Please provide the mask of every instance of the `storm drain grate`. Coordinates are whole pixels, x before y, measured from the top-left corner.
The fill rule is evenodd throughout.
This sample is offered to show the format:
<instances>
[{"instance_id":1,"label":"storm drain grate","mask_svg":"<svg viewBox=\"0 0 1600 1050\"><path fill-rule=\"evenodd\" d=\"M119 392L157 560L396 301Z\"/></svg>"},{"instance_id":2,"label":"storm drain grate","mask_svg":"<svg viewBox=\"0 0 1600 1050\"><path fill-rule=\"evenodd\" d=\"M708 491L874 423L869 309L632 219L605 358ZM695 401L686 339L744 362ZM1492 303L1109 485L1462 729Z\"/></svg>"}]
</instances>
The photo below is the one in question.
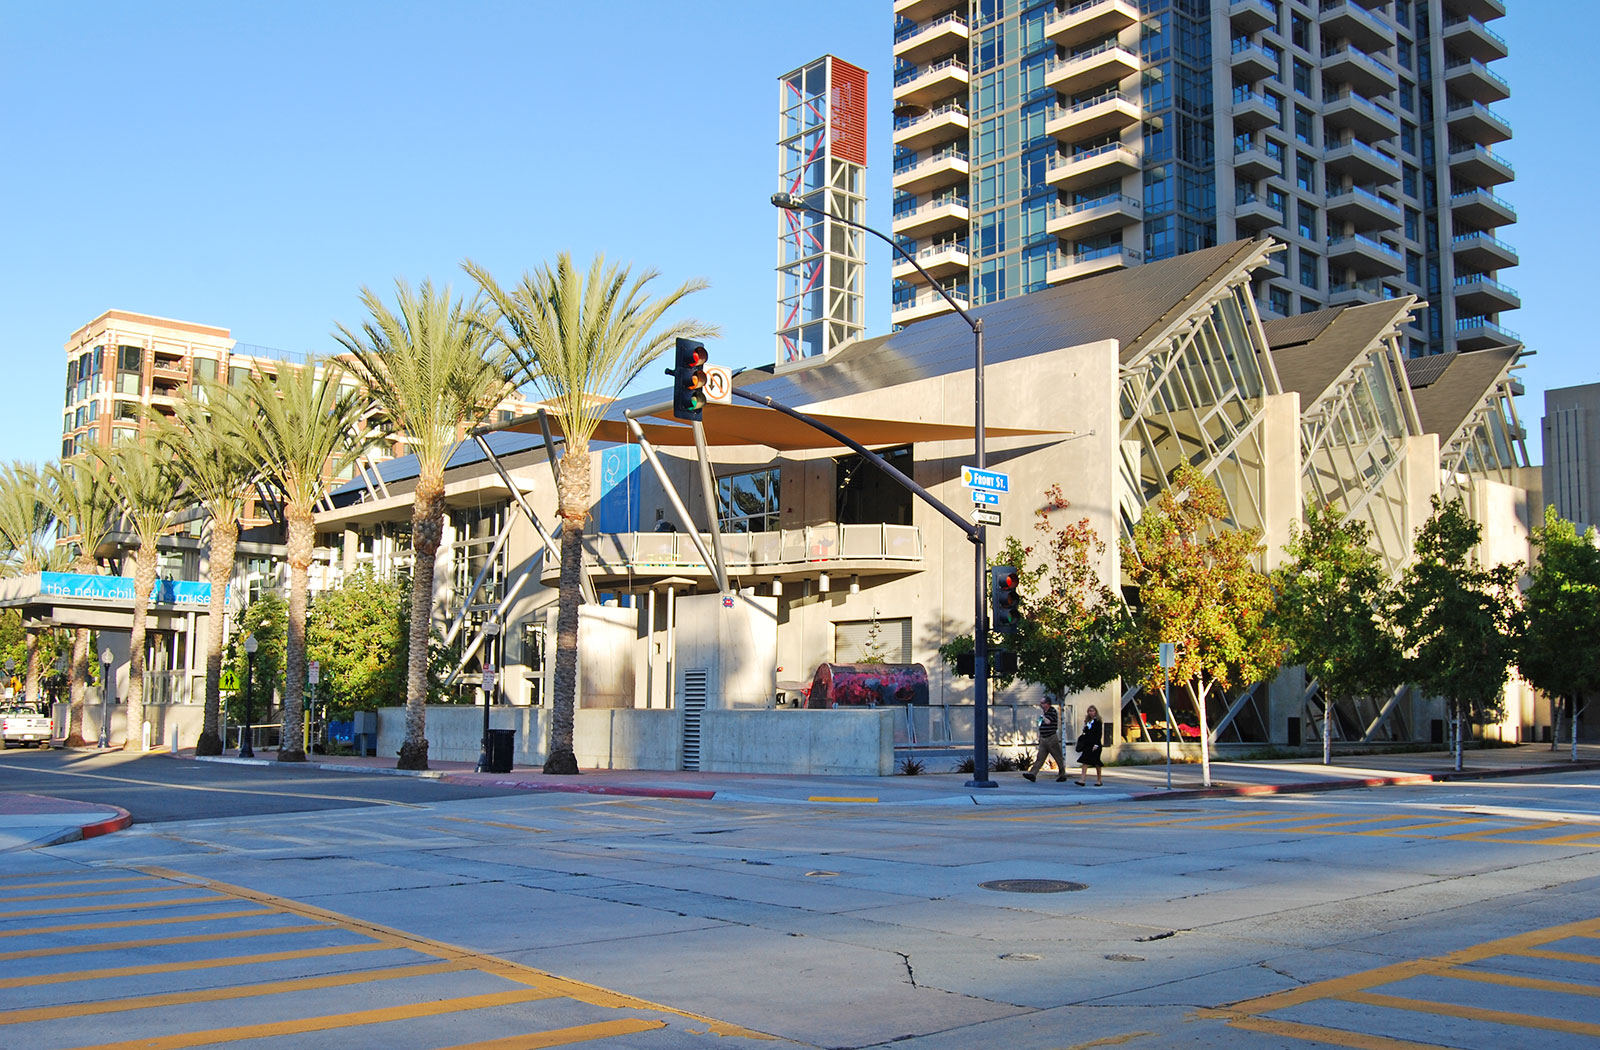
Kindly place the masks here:
<instances>
[{"instance_id":1,"label":"storm drain grate","mask_svg":"<svg viewBox=\"0 0 1600 1050\"><path fill-rule=\"evenodd\" d=\"M1056 893L1082 890L1087 888L1086 884L1062 880L1044 879L1007 879L980 883L980 888L1001 892L1022 893Z\"/></svg>"}]
</instances>

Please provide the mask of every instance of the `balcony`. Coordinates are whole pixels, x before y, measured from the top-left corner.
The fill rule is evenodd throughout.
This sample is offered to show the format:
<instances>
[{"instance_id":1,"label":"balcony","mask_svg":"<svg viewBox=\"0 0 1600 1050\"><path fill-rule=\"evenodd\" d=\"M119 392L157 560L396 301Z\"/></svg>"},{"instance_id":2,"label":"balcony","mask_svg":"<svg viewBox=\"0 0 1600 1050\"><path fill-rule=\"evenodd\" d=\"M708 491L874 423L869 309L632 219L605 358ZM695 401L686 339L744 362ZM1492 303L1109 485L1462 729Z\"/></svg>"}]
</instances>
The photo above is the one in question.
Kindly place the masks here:
<instances>
[{"instance_id":1,"label":"balcony","mask_svg":"<svg viewBox=\"0 0 1600 1050\"><path fill-rule=\"evenodd\" d=\"M1330 284L1328 306L1333 307L1377 302L1385 298L1382 283L1378 278L1367 278L1355 281L1337 281Z\"/></svg>"},{"instance_id":2,"label":"balcony","mask_svg":"<svg viewBox=\"0 0 1600 1050\"><path fill-rule=\"evenodd\" d=\"M919 195L950 186L967 183L970 172L968 156L965 151L950 146L927 157L917 157L906 163L897 162L891 185L896 190Z\"/></svg>"},{"instance_id":3,"label":"balcony","mask_svg":"<svg viewBox=\"0 0 1600 1050\"><path fill-rule=\"evenodd\" d=\"M951 194L921 204L913 209L895 214L892 223L892 230L896 235L920 239L953 230L965 230L970 222L970 213L967 200L962 196Z\"/></svg>"},{"instance_id":4,"label":"balcony","mask_svg":"<svg viewBox=\"0 0 1600 1050\"><path fill-rule=\"evenodd\" d=\"M1059 46L1069 48L1119 33L1140 21L1139 5L1135 0L1089 0L1049 16L1045 25L1044 35Z\"/></svg>"},{"instance_id":5,"label":"balcony","mask_svg":"<svg viewBox=\"0 0 1600 1050\"><path fill-rule=\"evenodd\" d=\"M1053 206L1047 218L1046 231L1054 235L1081 238L1138 223L1142 218L1142 205L1140 201L1122 194L1114 194L1097 199L1070 204L1058 203Z\"/></svg>"},{"instance_id":6,"label":"balcony","mask_svg":"<svg viewBox=\"0 0 1600 1050\"><path fill-rule=\"evenodd\" d=\"M950 142L966 142L970 129L970 118L965 108L958 103L951 102L934 109L911 117L895 118L892 139L894 145L912 150L923 150Z\"/></svg>"},{"instance_id":7,"label":"balcony","mask_svg":"<svg viewBox=\"0 0 1600 1050\"><path fill-rule=\"evenodd\" d=\"M836 570L846 575L880 576L913 572L923 567L923 546L919 528L895 524L859 525L831 523L768 532L722 533L720 537L729 572L736 572L743 581L769 581L789 574L812 575ZM689 535L678 533L641 533L628 532L584 535L585 571L599 583L620 582L628 578L678 576L708 581L712 578ZM547 550L540 575L548 586L559 573L559 559ZM714 538L702 532L701 541L710 549Z\"/></svg>"},{"instance_id":8,"label":"balcony","mask_svg":"<svg viewBox=\"0 0 1600 1050\"><path fill-rule=\"evenodd\" d=\"M1142 115L1141 106L1135 98L1117 91L1111 91L1069 107L1057 107L1046 115L1045 131L1067 145L1077 142L1119 132L1138 123Z\"/></svg>"},{"instance_id":9,"label":"balcony","mask_svg":"<svg viewBox=\"0 0 1600 1050\"><path fill-rule=\"evenodd\" d=\"M1515 177L1513 166L1483 146L1452 143L1448 159L1452 176L1461 181L1481 186L1495 186L1513 181Z\"/></svg>"},{"instance_id":10,"label":"balcony","mask_svg":"<svg viewBox=\"0 0 1600 1050\"><path fill-rule=\"evenodd\" d=\"M929 317L951 312L952 307L942 296L930 290L920 293L908 300L893 302L891 309L891 321L895 324L908 324ZM969 308L970 304L966 291L951 291L952 298L964 309Z\"/></svg>"},{"instance_id":11,"label":"balcony","mask_svg":"<svg viewBox=\"0 0 1600 1050\"><path fill-rule=\"evenodd\" d=\"M920 23L896 34L893 50L895 60L921 63L956 53L965 53L969 45L970 31L965 17L952 11L929 21Z\"/></svg>"},{"instance_id":12,"label":"balcony","mask_svg":"<svg viewBox=\"0 0 1600 1050\"><path fill-rule=\"evenodd\" d=\"M1046 182L1060 190L1068 191L1105 182L1138 172L1141 167L1141 156L1137 151L1122 143L1116 142L1071 155L1051 155L1046 174Z\"/></svg>"},{"instance_id":13,"label":"balcony","mask_svg":"<svg viewBox=\"0 0 1600 1050\"><path fill-rule=\"evenodd\" d=\"M1350 132L1361 138L1369 140L1381 140L1396 136L1400 129L1400 122L1396 114L1353 91L1346 91L1338 95L1325 100L1323 112L1326 126Z\"/></svg>"},{"instance_id":14,"label":"balcony","mask_svg":"<svg viewBox=\"0 0 1600 1050\"><path fill-rule=\"evenodd\" d=\"M1395 44L1395 32L1393 27L1351 0L1324 0L1318 17L1322 28L1322 39L1327 40L1346 40L1358 47L1373 51L1383 51Z\"/></svg>"},{"instance_id":15,"label":"balcony","mask_svg":"<svg viewBox=\"0 0 1600 1050\"><path fill-rule=\"evenodd\" d=\"M1279 124L1280 114L1278 99L1271 95L1241 86L1232 91L1232 117L1235 133L1254 131Z\"/></svg>"},{"instance_id":16,"label":"balcony","mask_svg":"<svg viewBox=\"0 0 1600 1050\"><path fill-rule=\"evenodd\" d=\"M1482 62L1488 62L1507 57L1510 51L1505 39L1488 28L1481 20L1468 16L1457 16L1445 18L1442 38L1447 50L1455 54Z\"/></svg>"},{"instance_id":17,"label":"balcony","mask_svg":"<svg viewBox=\"0 0 1600 1050\"><path fill-rule=\"evenodd\" d=\"M1404 258L1398 250L1370 237L1360 234L1328 238L1327 244L1329 266L1346 267L1364 276L1392 276L1404 272Z\"/></svg>"},{"instance_id":18,"label":"balcony","mask_svg":"<svg viewBox=\"0 0 1600 1050\"><path fill-rule=\"evenodd\" d=\"M1348 85L1360 94L1368 96L1380 95L1396 89L1397 84L1395 72L1387 63L1348 43L1328 50L1323 54L1323 73L1328 80Z\"/></svg>"},{"instance_id":19,"label":"balcony","mask_svg":"<svg viewBox=\"0 0 1600 1050\"><path fill-rule=\"evenodd\" d=\"M1447 112L1447 125L1451 134L1467 141L1484 145L1490 145L1509 140L1513 137L1512 127L1508 121L1481 103L1458 101Z\"/></svg>"},{"instance_id":20,"label":"balcony","mask_svg":"<svg viewBox=\"0 0 1600 1050\"><path fill-rule=\"evenodd\" d=\"M1463 59L1446 63L1445 82L1448 91L1465 99L1486 104L1502 101L1510 97L1511 91L1508 82L1490 69L1482 62L1475 59Z\"/></svg>"},{"instance_id":21,"label":"balcony","mask_svg":"<svg viewBox=\"0 0 1600 1050\"><path fill-rule=\"evenodd\" d=\"M1470 226L1489 229L1515 224L1518 218L1515 208L1486 189L1476 189L1463 193L1454 194L1449 200L1453 217Z\"/></svg>"},{"instance_id":22,"label":"balcony","mask_svg":"<svg viewBox=\"0 0 1600 1050\"><path fill-rule=\"evenodd\" d=\"M1401 178L1401 167L1398 160L1361 141L1353 139L1344 143L1328 146L1324 155L1324 162L1330 172L1349 175L1355 183L1396 183Z\"/></svg>"},{"instance_id":23,"label":"balcony","mask_svg":"<svg viewBox=\"0 0 1600 1050\"><path fill-rule=\"evenodd\" d=\"M968 7L966 0L894 0L893 7L894 15L919 22L926 22L947 13L965 11Z\"/></svg>"},{"instance_id":24,"label":"balcony","mask_svg":"<svg viewBox=\"0 0 1600 1050\"><path fill-rule=\"evenodd\" d=\"M1241 149L1236 144L1233 163L1236 178L1250 183L1269 176L1284 176L1283 147L1270 139L1261 143L1253 142Z\"/></svg>"},{"instance_id":25,"label":"balcony","mask_svg":"<svg viewBox=\"0 0 1600 1050\"><path fill-rule=\"evenodd\" d=\"M1230 64L1235 78L1254 82L1262 79L1279 77L1281 72L1281 55L1277 48L1245 39L1237 39L1232 42Z\"/></svg>"},{"instance_id":26,"label":"balcony","mask_svg":"<svg viewBox=\"0 0 1600 1050\"><path fill-rule=\"evenodd\" d=\"M1460 268L1481 271L1495 271L1516 266L1519 262L1519 255L1513 247L1483 231L1474 231L1455 235L1452 239L1451 250Z\"/></svg>"},{"instance_id":27,"label":"balcony","mask_svg":"<svg viewBox=\"0 0 1600 1050\"><path fill-rule=\"evenodd\" d=\"M1120 270L1139 264L1143 256L1138 251L1119 244L1078 253L1057 255L1047 271L1046 278L1047 283L1053 285L1115 270Z\"/></svg>"},{"instance_id":28,"label":"balcony","mask_svg":"<svg viewBox=\"0 0 1600 1050\"><path fill-rule=\"evenodd\" d=\"M1271 203L1265 198L1247 191L1240 193L1234 211L1235 223L1240 233L1253 236L1264 230L1285 225L1282 206Z\"/></svg>"},{"instance_id":29,"label":"balcony","mask_svg":"<svg viewBox=\"0 0 1600 1050\"><path fill-rule=\"evenodd\" d=\"M958 96L965 96L970 83L970 74L965 63L954 57L943 61L911 70L896 77L893 92L894 103L898 106L934 107L936 103Z\"/></svg>"},{"instance_id":30,"label":"balcony","mask_svg":"<svg viewBox=\"0 0 1600 1050\"><path fill-rule=\"evenodd\" d=\"M1456 277L1453 287L1458 315L1483 314L1489 315L1520 308L1521 304L1520 295L1513 289L1493 279L1486 274L1469 274Z\"/></svg>"},{"instance_id":31,"label":"balcony","mask_svg":"<svg viewBox=\"0 0 1600 1050\"><path fill-rule=\"evenodd\" d=\"M1400 205L1387 200L1360 186L1353 186L1346 189L1331 189L1326 199L1326 213L1330 219L1341 222L1347 222L1359 230L1388 230L1397 229L1402 225L1403 213Z\"/></svg>"},{"instance_id":32,"label":"balcony","mask_svg":"<svg viewBox=\"0 0 1600 1050\"><path fill-rule=\"evenodd\" d=\"M1091 50L1065 58L1053 59L1046 65L1045 78L1046 86L1066 95L1080 94L1096 86L1115 88L1122 80L1141 70L1141 63L1136 53L1113 41Z\"/></svg>"},{"instance_id":33,"label":"balcony","mask_svg":"<svg viewBox=\"0 0 1600 1050\"><path fill-rule=\"evenodd\" d=\"M1442 0L1442 7L1447 21L1452 16L1472 17L1484 22L1505 16L1506 10L1503 0Z\"/></svg>"},{"instance_id":34,"label":"balcony","mask_svg":"<svg viewBox=\"0 0 1600 1050\"><path fill-rule=\"evenodd\" d=\"M936 280L967 273L970 263L967 242L950 240L930 245L913 253L917 263ZM906 281L922 280L914 265L896 255L891 272L894 279Z\"/></svg>"},{"instance_id":35,"label":"balcony","mask_svg":"<svg viewBox=\"0 0 1600 1050\"><path fill-rule=\"evenodd\" d=\"M1455 328L1457 350L1468 351L1499 347L1522 342L1519 334L1482 315L1458 317Z\"/></svg>"},{"instance_id":36,"label":"balcony","mask_svg":"<svg viewBox=\"0 0 1600 1050\"><path fill-rule=\"evenodd\" d=\"M1277 0L1231 0L1228 11L1230 23L1234 32L1252 33L1268 29L1276 29L1278 25L1280 6Z\"/></svg>"}]
</instances>

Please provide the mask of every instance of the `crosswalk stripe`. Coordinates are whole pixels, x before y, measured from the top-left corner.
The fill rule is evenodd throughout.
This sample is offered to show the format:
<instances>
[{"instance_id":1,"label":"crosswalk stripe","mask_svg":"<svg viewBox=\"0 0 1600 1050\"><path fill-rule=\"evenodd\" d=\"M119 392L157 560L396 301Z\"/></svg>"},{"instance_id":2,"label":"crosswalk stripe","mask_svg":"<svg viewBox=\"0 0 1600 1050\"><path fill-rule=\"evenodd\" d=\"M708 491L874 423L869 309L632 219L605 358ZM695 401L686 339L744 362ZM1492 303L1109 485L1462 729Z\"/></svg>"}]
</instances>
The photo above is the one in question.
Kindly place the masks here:
<instances>
[{"instance_id":1,"label":"crosswalk stripe","mask_svg":"<svg viewBox=\"0 0 1600 1050\"><path fill-rule=\"evenodd\" d=\"M452 1046L440 1050L534 1050L644 1032L665 1027L665 1021L635 1018L615 1020Z\"/></svg>"},{"instance_id":2,"label":"crosswalk stripe","mask_svg":"<svg viewBox=\"0 0 1600 1050\"><path fill-rule=\"evenodd\" d=\"M1448 978L1574 995L1600 997L1600 986L1549 980L1485 971L1456 968L1440 975Z\"/></svg>"},{"instance_id":3,"label":"crosswalk stripe","mask_svg":"<svg viewBox=\"0 0 1600 1050\"><path fill-rule=\"evenodd\" d=\"M58 973L6 979L0 979L0 988L17 988L69 982L185 971L293 960L392 949L392 944L367 942L357 944L333 946L253 955L220 957L169 963Z\"/></svg>"},{"instance_id":4,"label":"crosswalk stripe","mask_svg":"<svg viewBox=\"0 0 1600 1050\"><path fill-rule=\"evenodd\" d=\"M217 920L246 917L272 916L277 913L270 909L257 907L249 909L207 913L187 916L174 916L100 922L67 924L9 930L0 930L0 938L131 927Z\"/></svg>"},{"instance_id":5,"label":"crosswalk stripe","mask_svg":"<svg viewBox=\"0 0 1600 1050\"><path fill-rule=\"evenodd\" d=\"M1384 1036L1253 1016L1233 1020L1230 1026L1264 1034L1360 1050L1451 1050L1446 1046L1397 1039Z\"/></svg>"},{"instance_id":6,"label":"crosswalk stripe","mask_svg":"<svg viewBox=\"0 0 1600 1050\"><path fill-rule=\"evenodd\" d=\"M106 897L136 894L169 893L185 888L169 885L156 885L151 886L106 890L95 890L88 893L83 892L10 896L4 898L5 902L60 900L64 899L81 900L90 897L96 899Z\"/></svg>"},{"instance_id":7,"label":"crosswalk stripe","mask_svg":"<svg viewBox=\"0 0 1600 1050\"><path fill-rule=\"evenodd\" d=\"M61 908L31 909L12 911L0 911L0 922L9 919L55 915L84 914L109 911L172 907L184 905L224 901L229 898L222 896L205 896L161 901L149 901L132 903L122 902L112 904Z\"/></svg>"},{"instance_id":8,"label":"crosswalk stripe","mask_svg":"<svg viewBox=\"0 0 1600 1050\"><path fill-rule=\"evenodd\" d=\"M1460 1004L1438 1003L1423 1000L1365 992L1353 992L1337 996L1339 1000L1386 1008L1513 1026L1582 1035L1600 1036L1600 1024L1566 1019L1487 1009Z\"/></svg>"},{"instance_id":9,"label":"crosswalk stripe","mask_svg":"<svg viewBox=\"0 0 1600 1050\"><path fill-rule=\"evenodd\" d=\"M149 878L141 876L124 876L120 877L85 879L72 879L32 883L26 883L2 887L0 889L11 890L93 885L120 882L151 882Z\"/></svg>"},{"instance_id":10,"label":"crosswalk stripe","mask_svg":"<svg viewBox=\"0 0 1600 1050\"><path fill-rule=\"evenodd\" d=\"M337 929L324 923L312 923L301 925L241 930L233 929L201 934L95 943L75 944L0 953L0 961L57 956L61 955L116 951L139 948L220 940L237 940L245 938Z\"/></svg>"}]
</instances>

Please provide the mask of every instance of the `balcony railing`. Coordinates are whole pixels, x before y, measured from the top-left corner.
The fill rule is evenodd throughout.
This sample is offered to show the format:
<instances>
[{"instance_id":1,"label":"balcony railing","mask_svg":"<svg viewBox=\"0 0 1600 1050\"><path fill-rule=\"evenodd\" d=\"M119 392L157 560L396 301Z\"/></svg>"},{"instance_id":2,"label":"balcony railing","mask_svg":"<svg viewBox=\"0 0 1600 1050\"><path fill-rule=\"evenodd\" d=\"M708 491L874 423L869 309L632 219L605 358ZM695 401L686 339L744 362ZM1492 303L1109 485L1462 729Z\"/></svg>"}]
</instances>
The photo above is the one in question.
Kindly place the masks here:
<instances>
[{"instance_id":1,"label":"balcony railing","mask_svg":"<svg viewBox=\"0 0 1600 1050\"><path fill-rule=\"evenodd\" d=\"M728 567L749 571L771 570L842 561L882 561L918 563L924 556L920 529L914 526L879 524L860 525L831 523L769 532L721 533L721 542ZM689 535L677 533L628 533L585 535L586 563L602 573L658 570L676 573L706 568ZM555 568L560 560L547 550L545 571ZM712 536L702 533L702 540L710 550Z\"/></svg>"},{"instance_id":2,"label":"balcony railing","mask_svg":"<svg viewBox=\"0 0 1600 1050\"><path fill-rule=\"evenodd\" d=\"M950 114L958 114L962 116L969 116L966 108L958 103L951 102L916 116L907 118L898 117L893 120L893 131L900 131L915 127L924 123L930 123Z\"/></svg>"},{"instance_id":3,"label":"balcony railing","mask_svg":"<svg viewBox=\"0 0 1600 1050\"><path fill-rule=\"evenodd\" d=\"M930 214L938 209L950 207L968 207L968 200L958 195L952 194L942 196L915 206L894 210L893 219L897 222L910 218Z\"/></svg>"},{"instance_id":4,"label":"balcony railing","mask_svg":"<svg viewBox=\"0 0 1600 1050\"><path fill-rule=\"evenodd\" d=\"M911 82L925 75L930 75L948 68L954 68L964 72L968 72L968 66L958 59L952 58L931 65L915 67L904 71L896 75L894 79L894 86L898 87Z\"/></svg>"},{"instance_id":5,"label":"balcony railing","mask_svg":"<svg viewBox=\"0 0 1600 1050\"><path fill-rule=\"evenodd\" d=\"M1502 49L1509 51L1509 45L1505 38L1492 30L1480 20L1467 15L1447 15L1443 21L1443 28L1447 29L1461 24L1475 24L1478 30L1499 44Z\"/></svg>"},{"instance_id":6,"label":"balcony railing","mask_svg":"<svg viewBox=\"0 0 1600 1050\"><path fill-rule=\"evenodd\" d=\"M1491 81L1498 84L1509 94L1511 85L1504 78L1494 72L1484 63L1476 59L1458 59L1446 62L1445 69L1447 74L1456 70L1464 68L1471 68Z\"/></svg>"},{"instance_id":7,"label":"balcony railing","mask_svg":"<svg viewBox=\"0 0 1600 1050\"><path fill-rule=\"evenodd\" d=\"M1514 289L1483 274L1471 274L1455 277L1454 286L1458 288L1471 287L1492 289L1514 298L1520 299L1519 293Z\"/></svg>"},{"instance_id":8,"label":"balcony railing","mask_svg":"<svg viewBox=\"0 0 1600 1050\"><path fill-rule=\"evenodd\" d=\"M952 12L926 23L916 23L903 28L895 33L894 43L900 43L924 32L933 30L947 23L956 23L965 27L969 24L964 17L956 12Z\"/></svg>"},{"instance_id":9,"label":"balcony railing","mask_svg":"<svg viewBox=\"0 0 1600 1050\"><path fill-rule=\"evenodd\" d=\"M1142 210L1142 205L1138 200L1119 193L1113 193L1099 198L1071 204L1059 203L1053 205L1050 211L1050 217L1055 218L1068 216L1099 208L1120 205L1137 212Z\"/></svg>"},{"instance_id":10,"label":"balcony railing","mask_svg":"<svg viewBox=\"0 0 1600 1050\"><path fill-rule=\"evenodd\" d=\"M1493 330L1506 337L1508 341L1521 342L1521 338L1519 334L1482 315L1476 315L1456 319L1455 331L1460 332L1478 328L1484 328Z\"/></svg>"},{"instance_id":11,"label":"balcony railing","mask_svg":"<svg viewBox=\"0 0 1600 1050\"><path fill-rule=\"evenodd\" d=\"M1334 199L1347 193L1351 194L1387 212L1397 215L1403 214L1400 206L1379 196L1371 191L1359 186L1352 186L1347 189L1331 190L1328 195L1330 200Z\"/></svg>"},{"instance_id":12,"label":"balcony railing","mask_svg":"<svg viewBox=\"0 0 1600 1050\"><path fill-rule=\"evenodd\" d=\"M1372 248L1397 261L1403 261L1403 256L1398 250L1371 237L1359 233L1351 235L1332 237L1328 239L1327 244L1330 249L1341 244L1349 242L1356 242Z\"/></svg>"},{"instance_id":13,"label":"balcony railing","mask_svg":"<svg viewBox=\"0 0 1600 1050\"><path fill-rule=\"evenodd\" d=\"M894 174L900 174L910 170L922 164L930 164L949 159L958 159L964 161L969 159L968 154L963 150L954 146L948 146L933 154L926 156L921 156L915 153L896 160L893 167Z\"/></svg>"},{"instance_id":14,"label":"balcony railing","mask_svg":"<svg viewBox=\"0 0 1600 1050\"><path fill-rule=\"evenodd\" d=\"M1457 234L1452 237L1452 243L1459 244L1470 242L1482 244L1501 249L1510 254L1516 254L1515 249L1510 245L1486 233L1475 231L1466 233Z\"/></svg>"}]
</instances>

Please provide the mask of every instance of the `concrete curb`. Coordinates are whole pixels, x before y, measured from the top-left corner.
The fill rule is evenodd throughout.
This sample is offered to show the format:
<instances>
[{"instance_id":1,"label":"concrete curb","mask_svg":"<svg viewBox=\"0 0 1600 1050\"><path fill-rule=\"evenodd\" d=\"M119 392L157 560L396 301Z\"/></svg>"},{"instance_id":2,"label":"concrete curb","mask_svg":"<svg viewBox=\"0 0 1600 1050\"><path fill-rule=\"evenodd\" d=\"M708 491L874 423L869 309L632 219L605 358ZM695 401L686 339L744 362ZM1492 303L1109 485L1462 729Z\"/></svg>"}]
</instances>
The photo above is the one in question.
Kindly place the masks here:
<instances>
[{"instance_id":1,"label":"concrete curb","mask_svg":"<svg viewBox=\"0 0 1600 1050\"><path fill-rule=\"evenodd\" d=\"M80 826L78 838L85 839L97 837L127 828L133 823L130 812L118 806L108 806L118 812L118 816L94 823Z\"/></svg>"},{"instance_id":2,"label":"concrete curb","mask_svg":"<svg viewBox=\"0 0 1600 1050\"><path fill-rule=\"evenodd\" d=\"M1600 762L1581 761L1556 767L1547 766L1453 771L1438 773L1399 774L1391 776L1267 784L1215 785L1210 788L1185 789L1136 793L1125 796L1134 801L1258 796L1262 795L1312 793L1343 790L1366 789L1390 786L1414 786L1428 784L1541 775L1560 772L1586 771L1600 769Z\"/></svg>"},{"instance_id":3,"label":"concrete curb","mask_svg":"<svg viewBox=\"0 0 1600 1050\"><path fill-rule=\"evenodd\" d=\"M718 794L713 790L640 787L599 784L565 783L538 783L522 780L483 780L477 775L447 774L440 774L441 782L457 784L486 785L534 792L569 793L679 799L710 800Z\"/></svg>"}]
</instances>

